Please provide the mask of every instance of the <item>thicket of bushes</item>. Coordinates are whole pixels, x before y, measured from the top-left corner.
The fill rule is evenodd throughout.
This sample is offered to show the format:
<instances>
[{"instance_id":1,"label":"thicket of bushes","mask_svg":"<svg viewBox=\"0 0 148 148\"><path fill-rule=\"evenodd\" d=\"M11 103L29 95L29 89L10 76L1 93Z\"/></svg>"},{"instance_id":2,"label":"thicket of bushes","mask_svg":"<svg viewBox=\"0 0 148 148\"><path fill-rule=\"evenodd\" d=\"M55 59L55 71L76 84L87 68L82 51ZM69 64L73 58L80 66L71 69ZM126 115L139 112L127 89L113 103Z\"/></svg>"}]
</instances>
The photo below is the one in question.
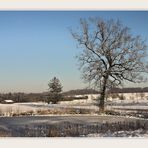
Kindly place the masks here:
<instances>
[{"instance_id":1,"label":"thicket of bushes","mask_svg":"<svg viewBox=\"0 0 148 148\"><path fill-rule=\"evenodd\" d=\"M15 102L34 102L41 101L45 101L45 98L43 94L37 93L32 93L28 94L22 93L8 93L4 94L0 94L0 102L1 102L5 100L13 100Z\"/></svg>"},{"instance_id":2,"label":"thicket of bushes","mask_svg":"<svg viewBox=\"0 0 148 148\"><path fill-rule=\"evenodd\" d=\"M73 96L69 97L65 96L63 97L58 101L71 101L75 100L88 99L88 96L76 97Z\"/></svg>"},{"instance_id":3,"label":"thicket of bushes","mask_svg":"<svg viewBox=\"0 0 148 148\"><path fill-rule=\"evenodd\" d=\"M33 93L29 94L19 93L9 93L7 94L0 94L0 102L3 102L5 100L13 100L13 101L18 103L21 102L36 102L40 101L49 102L53 102L53 98L50 99L50 95L49 97L47 93L46 95L44 94ZM87 96L81 97L76 97L72 96L70 97L62 95L62 97L57 100L60 101L71 101L76 100L85 99L89 98Z\"/></svg>"}]
</instances>

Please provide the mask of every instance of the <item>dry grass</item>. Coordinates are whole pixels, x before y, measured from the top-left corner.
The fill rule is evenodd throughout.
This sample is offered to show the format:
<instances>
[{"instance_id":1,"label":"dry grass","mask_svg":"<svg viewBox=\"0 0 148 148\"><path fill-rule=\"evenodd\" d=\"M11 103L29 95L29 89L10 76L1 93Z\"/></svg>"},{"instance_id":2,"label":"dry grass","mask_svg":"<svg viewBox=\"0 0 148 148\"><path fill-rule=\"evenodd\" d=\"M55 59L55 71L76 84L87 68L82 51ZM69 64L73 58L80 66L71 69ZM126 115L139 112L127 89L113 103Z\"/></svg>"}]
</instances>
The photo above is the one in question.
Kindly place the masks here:
<instances>
[{"instance_id":1,"label":"dry grass","mask_svg":"<svg viewBox=\"0 0 148 148\"><path fill-rule=\"evenodd\" d=\"M35 112L33 110L29 110L31 111L21 112L11 114L11 116L24 116L35 115Z\"/></svg>"},{"instance_id":2,"label":"dry grass","mask_svg":"<svg viewBox=\"0 0 148 148\"><path fill-rule=\"evenodd\" d=\"M5 131L0 131L0 137L11 137L11 133L9 133Z\"/></svg>"},{"instance_id":3,"label":"dry grass","mask_svg":"<svg viewBox=\"0 0 148 148\"><path fill-rule=\"evenodd\" d=\"M91 109L92 110L88 109L82 109L68 108L63 108L59 109L50 109L46 110L48 109L44 110L37 110L37 113L35 114L40 115L55 114L61 115L64 114L92 114L96 113L96 111Z\"/></svg>"},{"instance_id":4,"label":"dry grass","mask_svg":"<svg viewBox=\"0 0 148 148\"><path fill-rule=\"evenodd\" d=\"M108 122L101 124L102 125L95 123L97 124L91 125L75 124L67 122L63 123L58 126L58 125L51 127L50 128L47 136L50 137L78 137L85 136L91 133L105 133L109 131L112 133L116 131L121 131L121 130L125 131L125 130L129 131L133 131L138 129L142 129L145 133L148 129L148 125L147 123L139 122L141 121L137 121L135 122L122 122L108 123Z\"/></svg>"},{"instance_id":5,"label":"dry grass","mask_svg":"<svg viewBox=\"0 0 148 148\"><path fill-rule=\"evenodd\" d=\"M59 114L57 115L70 114L96 114L97 112L96 110L92 109L84 109L80 108L82 109L72 108L58 108L54 109L56 108L52 109L54 108L50 109L40 109L33 111L35 110L24 111L20 111L20 110L16 112L12 112L11 108L5 113L3 113L0 109L0 116L12 116L10 117L17 116L25 116L40 115L54 115Z\"/></svg>"}]
</instances>

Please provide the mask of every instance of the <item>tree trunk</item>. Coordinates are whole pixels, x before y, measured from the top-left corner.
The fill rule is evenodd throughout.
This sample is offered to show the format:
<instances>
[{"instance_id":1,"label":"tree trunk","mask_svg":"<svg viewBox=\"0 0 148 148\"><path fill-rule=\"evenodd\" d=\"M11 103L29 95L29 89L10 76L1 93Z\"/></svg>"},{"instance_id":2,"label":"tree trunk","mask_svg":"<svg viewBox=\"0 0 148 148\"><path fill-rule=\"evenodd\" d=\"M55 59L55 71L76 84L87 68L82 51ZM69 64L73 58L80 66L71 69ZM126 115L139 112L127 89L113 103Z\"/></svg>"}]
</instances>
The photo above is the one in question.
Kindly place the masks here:
<instances>
[{"instance_id":1,"label":"tree trunk","mask_svg":"<svg viewBox=\"0 0 148 148\"><path fill-rule=\"evenodd\" d=\"M107 80L109 78L105 77L104 78L103 84L101 90L100 96L99 100L100 98L99 107L99 112L104 112L105 98L105 97L106 88Z\"/></svg>"}]
</instances>

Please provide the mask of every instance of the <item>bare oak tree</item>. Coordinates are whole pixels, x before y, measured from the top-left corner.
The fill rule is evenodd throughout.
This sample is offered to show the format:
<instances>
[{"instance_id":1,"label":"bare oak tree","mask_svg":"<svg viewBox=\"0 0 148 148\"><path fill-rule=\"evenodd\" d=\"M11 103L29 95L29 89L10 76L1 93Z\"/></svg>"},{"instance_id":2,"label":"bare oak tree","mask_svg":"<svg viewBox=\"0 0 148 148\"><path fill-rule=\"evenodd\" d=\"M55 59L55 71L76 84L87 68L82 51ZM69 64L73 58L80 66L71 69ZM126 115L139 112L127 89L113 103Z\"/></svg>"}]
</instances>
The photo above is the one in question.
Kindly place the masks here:
<instances>
[{"instance_id":1,"label":"bare oak tree","mask_svg":"<svg viewBox=\"0 0 148 148\"><path fill-rule=\"evenodd\" d=\"M77 57L80 63L80 67L82 71L82 77L85 81L90 83L100 88L100 96L98 99L99 109L102 113L104 110L105 96L107 88L118 86L122 84L126 81L135 82L135 83L145 81L146 79L143 74L148 72L148 67L145 60L147 47L144 40L142 40L140 36L135 36L130 33L130 29L128 27L124 27L119 20L106 20L98 18L91 18L87 20L85 19L80 19L80 26L79 30L75 31L71 31L73 37L77 42L79 46L83 49L81 53Z\"/></svg>"}]
</instances>

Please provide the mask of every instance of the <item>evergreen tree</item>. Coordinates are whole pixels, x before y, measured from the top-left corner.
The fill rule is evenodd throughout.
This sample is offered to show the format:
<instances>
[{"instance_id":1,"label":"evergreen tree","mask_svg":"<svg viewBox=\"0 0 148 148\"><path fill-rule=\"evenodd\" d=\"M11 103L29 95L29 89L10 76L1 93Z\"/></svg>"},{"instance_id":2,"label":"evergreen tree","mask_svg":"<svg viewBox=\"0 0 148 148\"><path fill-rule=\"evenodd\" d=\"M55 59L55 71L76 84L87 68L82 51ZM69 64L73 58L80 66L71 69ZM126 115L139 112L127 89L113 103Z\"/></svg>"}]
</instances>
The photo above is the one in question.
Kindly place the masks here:
<instances>
[{"instance_id":1,"label":"evergreen tree","mask_svg":"<svg viewBox=\"0 0 148 148\"><path fill-rule=\"evenodd\" d=\"M51 102L55 104L62 98L62 93L61 95L62 90L62 86L59 79L55 77L52 79L51 79L48 85L49 87L49 92L48 103Z\"/></svg>"}]
</instances>

